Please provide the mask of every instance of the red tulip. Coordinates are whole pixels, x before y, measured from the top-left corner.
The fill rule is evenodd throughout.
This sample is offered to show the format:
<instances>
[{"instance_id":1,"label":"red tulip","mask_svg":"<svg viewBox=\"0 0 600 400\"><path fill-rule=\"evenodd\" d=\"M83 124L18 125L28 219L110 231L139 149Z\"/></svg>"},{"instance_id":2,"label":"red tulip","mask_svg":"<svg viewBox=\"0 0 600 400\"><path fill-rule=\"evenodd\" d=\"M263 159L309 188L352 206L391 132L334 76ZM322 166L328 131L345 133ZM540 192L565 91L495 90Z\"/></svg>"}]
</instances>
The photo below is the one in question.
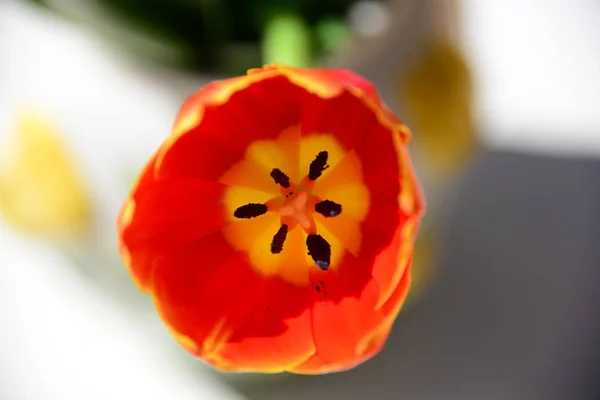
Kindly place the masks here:
<instances>
[{"instance_id":1,"label":"red tulip","mask_svg":"<svg viewBox=\"0 0 600 400\"><path fill-rule=\"evenodd\" d=\"M411 133L391 112L368 81L344 69L299 69L270 64L264 68L250 70L246 76L213 82L192 95L184 104L176 120L173 131L147 163L118 217L120 252L138 286L153 297L160 315L182 347L222 371L324 373L349 369L369 359L381 349L409 290L412 246L424 205L406 148Z\"/></svg>"}]
</instances>

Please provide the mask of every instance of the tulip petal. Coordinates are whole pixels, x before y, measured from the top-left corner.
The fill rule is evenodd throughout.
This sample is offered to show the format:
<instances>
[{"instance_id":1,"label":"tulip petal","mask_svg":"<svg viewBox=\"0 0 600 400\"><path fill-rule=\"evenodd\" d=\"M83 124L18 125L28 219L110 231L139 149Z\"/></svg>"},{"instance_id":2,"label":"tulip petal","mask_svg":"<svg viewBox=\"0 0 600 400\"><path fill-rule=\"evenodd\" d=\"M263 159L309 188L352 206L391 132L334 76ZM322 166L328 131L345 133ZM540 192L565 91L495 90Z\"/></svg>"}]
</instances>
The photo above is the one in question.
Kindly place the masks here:
<instances>
[{"instance_id":1,"label":"tulip petal","mask_svg":"<svg viewBox=\"0 0 600 400\"><path fill-rule=\"evenodd\" d=\"M258 370L269 373L282 372L288 370L305 361L314 354L316 350L312 332L310 304L310 294L306 289L293 286L278 278L267 279L264 285L263 296L259 299L257 305L245 323L233 334L222 348L215 360L221 365L235 365L236 371L254 371Z\"/></svg>"},{"instance_id":2,"label":"tulip petal","mask_svg":"<svg viewBox=\"0 0 600 400\"><path fill-rule=\"evenodd\" d=\"M404 272L400 280L394 289L387 301L380 306L379 309L385 317L384 323L392 324L399 312L408 294L412 280L411 270L412 266L412 257L410 257L402 268Z\"/></svg>"},{"instance_id":3,"label":"tulip petal","mask_svg":"<svg viewBox=\"0 0 600 400\"><path fill-rule=\"evenodd\" d=\"M402 122L389 108L381 98L373 85L366 79L346 69L337 68L327 70L331 77L331 79L335 79L340 81L356 95L364 100L370 108L376 112L380 121L384 123L388 128L392 127L392 130L397 130L404 143L407 143L410 138L410 131Z\"/></svg>"},{"instance_id":4,"label":"tulip petal","mask_svg":"<svg viewBox=\"0 0 600 400\"><path fill-rule=\"evenodd\" d=\"M188 350L224 370L260 370L266 372L280 372L307 359L315 350L311 332L309 303L310 299L307 291L290 285L278 278L266 279L258 275L249 267L242 252L233 252L221 234L214 234L162 257L157 261L154 273L154 297L161 315L176 336L185 337L188 342L185 346Z\"/></svg>"},{"instance_id":5,"label":"tulip petal","mask_svg":"<svg viewBox=\"0 0 600 400\"><path fill-rule=\"evenodd\" d=\"M278 64L269 64L262 68L252 69L247 72L251 76L264 76L270 73L276 73L285 76L296 85L305 88L308 92L313 93L322 98L331 98L336 96L344 89L338 80L332 79L324 70L316 69L305 69L286 66Z\"/></svg>"},{"instance_id":6,"label":"tulip petal","mask_svg":"<svg viewBox=\"0 0 600 400\"><path fill-rule=\"evenodd\" d=\"M309 93L306 93L302 98L301 130L303 135L318 133L326 133L334 135L344 150L348 151L353 149L357 142L378 122L371 110L365 107L363 102L348 92L341 92L337 97L329 99L325 99Z\"/></svg>"},{"instance_id":7,"label":"tulip petal","mask_svg":"<svg viewBox=\"0 0 600 400\"><path fill-rule=\"evenodd\" d=\"M403 142L407 143L410 138L410 131L396 116L383 101L372 84L365 79L346 69L339 68L323 69L310 69L296 68L274 64L259 68L248 72L258 74L273 71L277 71L289 77L295 83L304 87L309 91L316 94L321 97L327 99L335 97L345 90L349 91L355 96L363 100L365 105L376 113L378 120L388 129L399 134Z\"/></svg>"},{"instance_id":8,"label":"tulip petal","mask_svg":"<svg viewBox=\"0 0 600 400\"><path fill-rule=\"evenodd\" d=\"M159 177L178 176L188 176L208 180L216 180L235 163L242 159L248 146L257 140L274 138L287 128L296 125L300 120L300 100L302 89L292 84L283 75L261 80L255 78L241 91L232 92L226 102L220 103L210 97L200 99L201 103L195 106L203 108L202 117L196 125L174 139L169 139L163 147L158 164L158 173ZM277 107L267 105L277 103Z\"/></svg>"},{"instance_id":9,"label":"tulip petal","mask_svg":"<svg viewBox=\"0 0 600 400\"><path fill-rule=\"evenodd\" d=\"M154 300L162 318L171 330L195 344L194 348L186 347L197 355L206 357L216 352L222 344L233 332L236 326L246 320L259 298L257 292L262 286L264 281L247 266L244 253L232 251L220 232L201 238L162 255L156 260L152 275Z\"/></svg>"},{"instance_id":10,"label":"tulip petal","mask_svg":"<svg viewBox=\"0 0 600 400\"><path fill-rule=\"evenodd\" d=\"M129 199L122 211L119 225L122 254L126 252L130 270L141 289L149 290L151 273L155 260L160 254L220 230L229 222L221 203L225 186L219 183L203 181L187 178L175 178L151 181L146 173L141 178L138 188L133 197Z\"/></svg>"},{"instance_id":11,"label":"tulip petal","mask_svg":"<svg viewBox=\"0 0 600 400\"><path fill-rule=\"evenodd\" d=\"M378 304L378 308L382 306L392 296L392 292L398 287L400 281L405 274L405 269L409 262L412 252L414 239L418 225L416 218L411 218L404 221L397 229L392 242L389 247L380 253L378 257L378 262L374 264L372 275L379 285L381 290L381 296Z\"/></svg>"},{"instance_id":12,"label":"tulip petal","mask_svg":"<svg viewBox=\"0 0 600 400\"><path fill-rule=\"evenodd\" d=\"M365 335L358 346L358 352L363 354L363 360L366 360L379 352L383 346L390 332L398 314L409 292L411 284L411 260L408 260L404 268L401 268L404 272L401 279L398 283L388 301L384 303L380 310L384 317L377 328L373 331Z\"/></svg>"},{"instance_id":13,"label":"tulip petal","mask_svg":"<svg viewBox=\"0 0 600 400\"><path fill-rule=\"evenodd\" d=\"M363 263L347 252L342 263L336 272L327 271L311 270L311 290L314 300L312 312L312 322L314 341L317 349L315 355L304 363L292 369L292 372L303 373L311 373L314 367L319 373L338 371L351 368L356 365L356 360L361 355L357 353L357 347L366 333L375 329L382 318L381 314L375 311L375 307L379 298L379 288L376 282L369 278L368 263Z\"/></svg>"}]
</instances>

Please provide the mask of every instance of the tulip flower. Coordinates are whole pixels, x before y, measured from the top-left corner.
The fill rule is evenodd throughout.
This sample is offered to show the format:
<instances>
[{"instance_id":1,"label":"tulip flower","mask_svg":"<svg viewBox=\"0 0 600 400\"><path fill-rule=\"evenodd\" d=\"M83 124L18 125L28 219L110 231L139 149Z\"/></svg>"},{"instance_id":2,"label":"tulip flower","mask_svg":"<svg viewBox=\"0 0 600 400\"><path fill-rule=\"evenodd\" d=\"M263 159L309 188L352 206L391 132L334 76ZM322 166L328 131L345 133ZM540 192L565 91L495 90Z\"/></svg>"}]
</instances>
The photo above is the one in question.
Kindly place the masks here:
<instances>
[{"instance_id":1,"label":"tulip flower","mask_svg":"<svg viewBox=\"0 0 600 400\"><path fill-rule=\"evenodd\" d=\"M423 199L406 147L410 137L409 129L391 112L368 81L345 69L301 69L269 64L262 68L249 70L247 75L210 83L191 96L181 108L172 131L143 168L118 216L119 250L138 287L152 296L158 311L175 338L188 351L219 370L241 372L318 374L347 370L364 362L381 350L409 290L412 247L423 210Z\"/></svg>"}]
</instances>

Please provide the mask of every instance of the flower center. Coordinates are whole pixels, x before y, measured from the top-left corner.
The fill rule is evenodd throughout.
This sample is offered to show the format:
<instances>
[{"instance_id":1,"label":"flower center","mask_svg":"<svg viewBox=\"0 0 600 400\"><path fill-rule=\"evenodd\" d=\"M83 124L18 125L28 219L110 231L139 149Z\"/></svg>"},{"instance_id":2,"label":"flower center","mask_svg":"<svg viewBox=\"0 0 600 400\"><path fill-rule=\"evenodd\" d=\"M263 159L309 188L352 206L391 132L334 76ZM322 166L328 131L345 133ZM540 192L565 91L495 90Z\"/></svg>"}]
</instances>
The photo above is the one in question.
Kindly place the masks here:
<instances>
[{"instance_id":1,"label":"flower center","mask_svg":"<svg viewBox=\"0 0 600 400\"><path fill-rule=\"evenodd\" d=\"M314 225L314 221L312 218L312 213L308 205L311 195L305 189L297 192L293 192L287 195L283 205L274 209L280 216L282 221L290 221L285 223L289 229L291 225L299 224L306 232L313 233Z\"/></svg>"},{"instance_id":2,"label":"flower center","mask_svg":"<svg viewBox=\"0 0 600 400\"><path fill-rule=\"evenodd\" d=\"M300 182L292 182L284 172L277 168L273 169L270 174L275 184L280 186L281 195L273 198L262 204L258 203L251 203L240 206L234 212L234 217L242 219L256 218L269 212L277 213L280 218L280 228L274 234L270 250L272 254L280 254L283 250L288 232L299 226L307 233L306 244L309 254L317 267L323 270L327 270L331 262L331 246L317 231L313 213L316 212L328 218L340 215L342 211L342 205L327 199L321 199L313 193L314 182L319 178L324 170L328 168L328 151L320 151L310 165L308 173Z\"/></svg>"}]
</instances>

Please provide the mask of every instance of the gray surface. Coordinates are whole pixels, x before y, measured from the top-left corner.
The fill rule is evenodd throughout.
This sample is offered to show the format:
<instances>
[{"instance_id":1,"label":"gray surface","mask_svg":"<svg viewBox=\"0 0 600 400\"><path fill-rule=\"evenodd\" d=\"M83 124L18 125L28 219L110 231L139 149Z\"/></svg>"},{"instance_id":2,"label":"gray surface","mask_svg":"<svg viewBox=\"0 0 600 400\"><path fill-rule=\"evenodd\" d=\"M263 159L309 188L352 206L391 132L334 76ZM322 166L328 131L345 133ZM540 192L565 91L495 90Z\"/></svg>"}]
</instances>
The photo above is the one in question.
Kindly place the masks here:
<instances>
[{"instance_id":1,"label":"gray surface","mask_svg":"<svg viewBox=\"0 0 600 400\"><path fill-rule=\"evenodd\" d=\"M600 254L596 244L600 231L596 221L599 210L600 162L546 158L504 153L488 153L480 155L459 186L454 201L449 202L446 209L444 253L435 285L419 305L401 315L383 352L368 363L347 373L323 376L293 377L282 382L243 390L250 399L328 399L514 399L573 400L598 398L600 394L595 379L600 371L599 323L597 308L600 298Z\"/></svg>"}]
</instances>

